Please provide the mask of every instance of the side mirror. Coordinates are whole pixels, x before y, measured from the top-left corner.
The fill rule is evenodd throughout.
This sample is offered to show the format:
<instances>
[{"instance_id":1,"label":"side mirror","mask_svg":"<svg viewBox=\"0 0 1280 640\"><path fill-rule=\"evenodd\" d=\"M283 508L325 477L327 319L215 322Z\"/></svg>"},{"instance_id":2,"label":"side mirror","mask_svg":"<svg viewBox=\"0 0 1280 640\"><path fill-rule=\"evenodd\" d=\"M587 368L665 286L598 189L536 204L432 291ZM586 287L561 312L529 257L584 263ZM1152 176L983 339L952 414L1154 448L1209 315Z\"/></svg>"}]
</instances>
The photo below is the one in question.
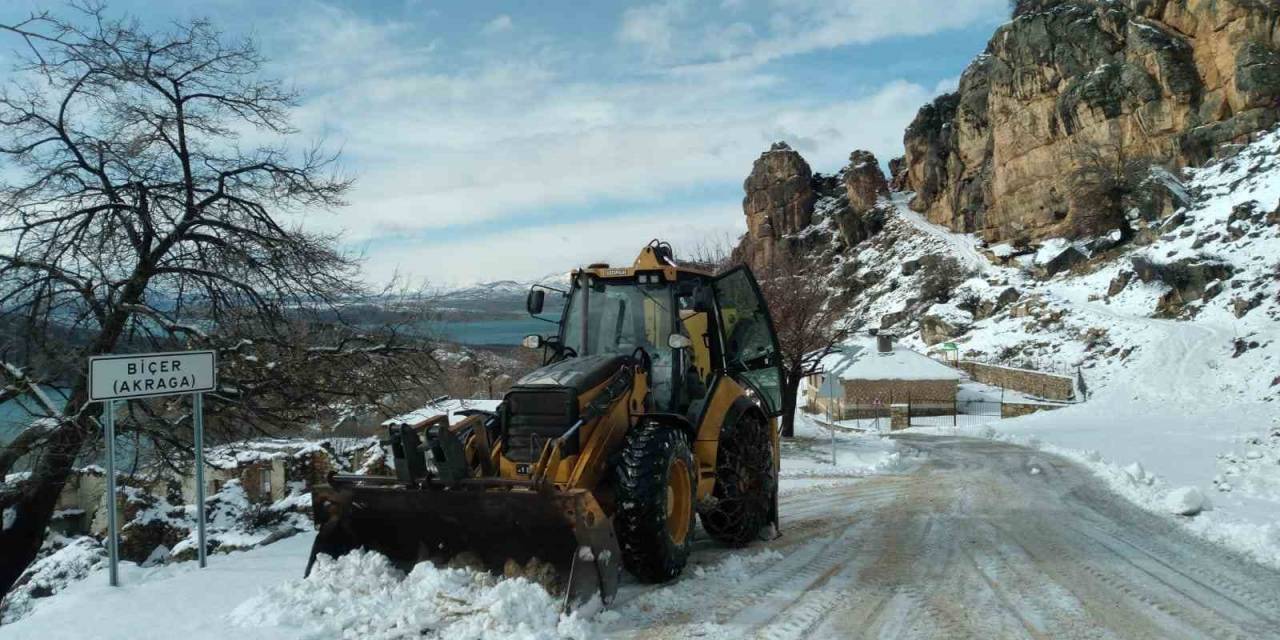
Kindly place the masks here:
<instances>
[{"instance_id":1,"label":"side mirror","mask_svg":"<svg viewBox=\"0 0 1280 640\"><path fill-rule=\"evenodd\" d=\"M668 339L668 346L672 349L678 350L690 348L692 345L692 340L688 337L680 334L672 333Z\"/></svg>"},{"instance_id":2,"label":"side mirror","mask_svg":"<svg viewBox=\"0 0 1280 640\"><path fill-rule=\"evenodd\" d=\"M528 335L522 339L522 346L531 349L537 349L542 348L545 344L543 337L538 335Z\"/></svg>"},{"instance_id":3,"label":"side mirror","mask_svg":"<svg viewBox=\"0 0 1280 640\"><path fill-rule=\"evenodd\" d=\"M537 315L543 312L545 296L545 291L538 289L534 289L529 292L526 302L526 306L527 310L530 315Z\"/></svg>"}]
</instances>

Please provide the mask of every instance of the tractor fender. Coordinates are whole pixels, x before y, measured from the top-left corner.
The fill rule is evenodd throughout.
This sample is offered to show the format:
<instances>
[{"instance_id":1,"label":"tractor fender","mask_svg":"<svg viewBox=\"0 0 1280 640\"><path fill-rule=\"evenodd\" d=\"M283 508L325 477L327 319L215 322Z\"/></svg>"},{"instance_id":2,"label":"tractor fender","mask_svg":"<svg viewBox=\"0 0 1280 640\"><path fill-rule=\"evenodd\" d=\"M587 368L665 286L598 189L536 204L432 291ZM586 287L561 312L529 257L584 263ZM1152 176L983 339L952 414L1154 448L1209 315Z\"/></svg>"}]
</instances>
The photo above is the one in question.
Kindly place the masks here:
<instances>
[{"instance_id":1,"label":"tractor fender","mask_svg":"<svg viewBox=\"0 0 1280 640\"><path fill-rule=\"evenodd\" d=\"M767 424L769 423L769 419L757 404L745 396L739 396L732 403L726 413L722 422L721 433L724 433L727 429L731 429L741 418L749 413L755 413L761 420Z\"/></svg>"},{"instance_id":2,"label":"tractor fender","mask_svg":"<svg viewBox=\"0 0 1280 640\"><path fill-rule=\"evenodd\" d=\"M656 424L676 429L685 435L688 442L692 444L696 438L697 432L696 428L684 415L669 413L646 413L638 416L640 423Z\"/></svg>"}]
</instances>

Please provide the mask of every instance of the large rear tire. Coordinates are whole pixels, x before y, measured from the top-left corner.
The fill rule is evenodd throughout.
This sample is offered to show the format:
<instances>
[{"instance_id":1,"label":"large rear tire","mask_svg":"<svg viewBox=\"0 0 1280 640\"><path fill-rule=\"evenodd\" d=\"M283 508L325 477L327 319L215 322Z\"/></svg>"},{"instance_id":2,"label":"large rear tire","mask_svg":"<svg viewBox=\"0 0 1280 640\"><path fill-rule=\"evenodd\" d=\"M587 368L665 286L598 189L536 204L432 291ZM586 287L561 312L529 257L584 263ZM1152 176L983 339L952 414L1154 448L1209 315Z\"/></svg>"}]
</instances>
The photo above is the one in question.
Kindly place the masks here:
<instances>
[{"instance_id":1,"label":"large rear tire","mask_svg":"<svg viewBox=\"0 0 1280 640\"><path fill-rule=\"evenodd\" d=\"M747 412L721 431L717 458L715 486L712 495L714 499L699 514L704 528L712 538L729 547L742 547L760 538L760 531L771 522L778 482L773 467L772 440L768 424L757 412Z\"/></svg>"},{"instance_id":2,"label":"large rear tire","mask_svg":"<svg viewBox=\"0 0 1280 640\"><path fill-rule=\"evenodd\" d=\"M680 575L687 561L694 517L693 504L696 486L695 463L685 436L676 429L656 424L643 424L628 432L619 463L615 466L614 479L618 509L614 521L622 552L624 567L644 583L666 582Z\"/></svg>"}]
</instances>

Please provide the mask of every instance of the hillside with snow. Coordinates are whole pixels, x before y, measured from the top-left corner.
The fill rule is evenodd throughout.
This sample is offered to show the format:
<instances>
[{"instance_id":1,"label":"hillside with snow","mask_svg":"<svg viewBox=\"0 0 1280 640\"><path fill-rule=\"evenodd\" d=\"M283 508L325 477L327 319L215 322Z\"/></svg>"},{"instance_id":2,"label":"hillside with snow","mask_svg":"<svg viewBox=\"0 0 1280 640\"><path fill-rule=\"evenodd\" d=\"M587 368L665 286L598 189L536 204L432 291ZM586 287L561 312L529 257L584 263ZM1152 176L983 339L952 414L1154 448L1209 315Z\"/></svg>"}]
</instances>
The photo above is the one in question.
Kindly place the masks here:
<instances>
[{"instance_id":1,"label":"hillside with snow","mask_svg":"<svg viewBox=\"0 0 1280 640\"><path fill-rule=\"evenodd\" d=\"M1280 130L1204 167L1162 177L1185 202L1169 217L1147 220L1133 214L1135 241L1116 247L1115 237L1049 240L1031 246L987 245L973 235L951 233L906 208L911 194L893 193L879 205L890 212L880 233L847 249L825 243L819 259L833 263L830 284L856 294L851 319L864 328L890 332L911 348L936 353L941 341L955 342L963 358L1079 376L1090 400L1065 409L1001 422L996 434L1058 451L1096 468L1122 493L1155 510L1164 511L1171 492L1193 488L1205 496L1213 511L1186 522L1198 532L1280 565L1280 309ZM796 235L828 234L835 224L823 215L831 205L819 199L812 226Z\"/></svg>"}]
</instances>

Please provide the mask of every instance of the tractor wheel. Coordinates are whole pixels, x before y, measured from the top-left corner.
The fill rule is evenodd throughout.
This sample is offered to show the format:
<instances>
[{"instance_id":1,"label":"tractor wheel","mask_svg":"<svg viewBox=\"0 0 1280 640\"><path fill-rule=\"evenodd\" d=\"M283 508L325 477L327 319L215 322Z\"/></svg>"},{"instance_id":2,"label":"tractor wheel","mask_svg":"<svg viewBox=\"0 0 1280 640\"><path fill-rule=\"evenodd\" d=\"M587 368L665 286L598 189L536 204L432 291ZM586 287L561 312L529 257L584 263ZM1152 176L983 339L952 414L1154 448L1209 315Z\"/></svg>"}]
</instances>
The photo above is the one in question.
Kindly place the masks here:
<instances>
[{"instance_id":1,"label":"tractor wheel","mask_svg":"<svg viewBox=\"0 0 1280 640\"><path fill-rule=\"evenodd\" d=\"M312 546L306 568L304 572L304 577L309 576L318 555L323 554L335 559L343 556L356 548L355 536L347 525L340 518L332 517L320 527Z\"/></svg>"},{"instance_id":2,"label":"tractor wheel","mask_svg":"<svg viewBox=\"0 0 1280 640\"><path fill-rule=\"evenodd\" d=\"M614 483L618 508L614 521L622 552L624 566L642 582L654 583L668 581L678 576L687 562L694 517L695 463L685 436L675 429L658 425L643 424L628 432L619 462L614 469Z\"/></svg>"},{"instance_id":3,"label":"tractor wheel","mask_svg":"<svg viewBox=\"0 0 1280 640\"><path fill-rule=\"evenodd\" d=\"M742 547L758 539L761 529L770 523L778 484L773 469L772 443L767 422L756 413L746 413L733 424L725 426L720 435L716 469L716 480L710 504L700 512L703 528L718 542L731 547Z\"/></svg>"}]
</instances>

